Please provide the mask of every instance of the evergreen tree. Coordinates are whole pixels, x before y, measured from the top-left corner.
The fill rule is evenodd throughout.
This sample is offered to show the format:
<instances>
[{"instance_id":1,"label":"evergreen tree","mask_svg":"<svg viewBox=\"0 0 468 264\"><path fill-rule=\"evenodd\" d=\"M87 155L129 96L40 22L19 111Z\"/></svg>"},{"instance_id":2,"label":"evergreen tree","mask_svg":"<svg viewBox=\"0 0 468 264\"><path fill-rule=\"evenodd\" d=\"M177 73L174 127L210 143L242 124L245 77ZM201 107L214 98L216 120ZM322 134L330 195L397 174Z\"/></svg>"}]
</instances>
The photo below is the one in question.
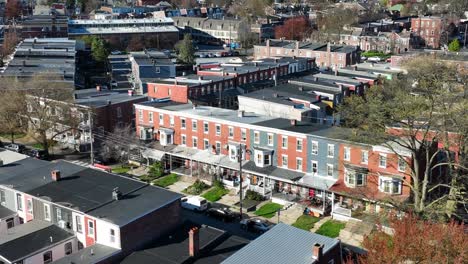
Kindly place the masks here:
<instances>
[{"instance_id":1,"label":"evergreen tree","mask_svg":"<svg viewBox=\"0 0 468 264\"><path fill-rule=\"evenodd\" d=\"M93 38L91 45L91 49L93 58L98 62L103 62L107 59L108 55L108 50L107 50L105 42L102 39L98 38Z\"/></svg>"},{"instance_id":2,"label":"evergreen tree","mask_svg":"<svg viewBox=\"0 0 468 264\"><path fill-rule=\"evenodd\" d=\"M459 39L455 39L449 44L448 49L448 50L452 52L456 52L460 50L460 44L458 40Z\"/></svg>"},{"instance_id":3,"label":"evergreen tree","mask_svg":"<svg viewBox=\"0 0 468 264\"><path fill-rule=\"evenodd\" d=\"M178 62L184 64L190 65L194 65L195 63L195 50L193 46L192 39L190 34L185 34L183 40L179 42L176 46L176 48L178 52Z\"/></svg>"}]
</instances>

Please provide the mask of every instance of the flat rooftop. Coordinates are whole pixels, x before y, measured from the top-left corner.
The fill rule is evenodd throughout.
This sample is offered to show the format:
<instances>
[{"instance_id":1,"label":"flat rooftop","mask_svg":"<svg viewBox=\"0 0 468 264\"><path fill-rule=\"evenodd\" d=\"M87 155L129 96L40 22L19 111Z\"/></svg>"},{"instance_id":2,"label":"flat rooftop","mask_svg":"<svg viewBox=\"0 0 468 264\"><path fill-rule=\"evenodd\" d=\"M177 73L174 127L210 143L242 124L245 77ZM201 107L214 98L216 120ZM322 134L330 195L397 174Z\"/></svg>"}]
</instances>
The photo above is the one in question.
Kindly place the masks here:
<instances>
[{"instance_id":1,"label":"flat rooftop","mask_svg":"<svg viewBox=\"0 0 468 264\"><path fill-rule=\"evenodd\" d=\"M301 88L303 91L299 90L299 86L288 84L283 84L275 87L263 89L249 93L240 95L240 96L245 97L272 102L274 103L293 106L301 105L292 101L293 99L306 101L312 103L319 101L316 94L312 91L308 91Z\"/></svg>"},{"instance_id":2,"label":"flat rooftop","mask_svg":"<svg viewBox=\"0 0 468 264\"><path fill-rule=\"evenodd\" d=\"M326 51L327 49L327 44L325 43L302 42L301 42L299 42L299 49L305 49L315 51ZM284 40L270 39L270 47L280 47L290 49L295 49L297 41L288 40ZM353 46L343 45L331 45L330 48L331 52L337 52L348 53L352 52L357 51L357 47ZM258 46L266 46L266 42L264 42L257 45Z\"/></svg>"},{"instance_id":3,"label":"flat rooftop","mask_svg":"<svg viewBox=\"0 0 468 264\"><path fill-rule=\"evenodd\" d=\"M212 82L218 82L223 81L230 80L234 79L234 77L225 75L226 76L199 76L194 74L190 74L192 75L180 76L173 78L167 78L151 79L151 78L146 81L149 83L174 84L177 80L177 84L182 85L186 85L190 87L194 87L198 86L202 84L208 84Z\"/></svg>"},{"instance_id":4,"label":"flat rooftop","mask_svg":"<svg viewBox=\"0 0 468 264\"><path fill-rule=\"evenodd\" d=\"M84 89L82 90L75 90L74 95L75 93L75 103L81 105L91 107L101 107L105 106L109 104L116 104L131 101L142 100L148 97L141 95L134 95L132 96L128 95L128 91L106 90L97 91L96 89Z\"/></svg>"}]
</instances>

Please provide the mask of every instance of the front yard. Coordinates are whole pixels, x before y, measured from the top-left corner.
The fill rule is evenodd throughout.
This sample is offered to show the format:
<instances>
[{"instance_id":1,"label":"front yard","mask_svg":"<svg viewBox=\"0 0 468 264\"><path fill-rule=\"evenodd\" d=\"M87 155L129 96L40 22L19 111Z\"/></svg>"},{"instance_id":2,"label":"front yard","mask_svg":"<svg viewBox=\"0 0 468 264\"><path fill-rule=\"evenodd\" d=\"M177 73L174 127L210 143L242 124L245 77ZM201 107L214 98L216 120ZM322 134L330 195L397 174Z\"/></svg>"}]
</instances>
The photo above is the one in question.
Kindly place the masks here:
<instances>
[{"instance_id":1,"label":"front yard","mask_svg":"<svg viewBox=\"0 0 468 264\"><path fill-rule=\"evenodd\" d=\"M309 231L313 228L315 223L317 223L320 219L321 218L311 216L309 215L303 215L298 218L297 218L296 222L292 224L292 226L308 231Z\"/></svg>"},{"instance_id":2,"label":"front yard","mask_svg":"<svg viewBox=\"0 0 468 264\"><path fill-rule=\"evenodd\" d=\"M230 192L229 191L229 190L223 187L217 186L214 187L210 189L201 196L205 198L205 199L211 202L214 202L219 200L223 196Z\"/></svg>"},{"instance_id":3,"label":"front yard","mask_svg":"<svg viewBox=\"0 0 468 264\"><path fill-rule=\"evenodd\" d=\"M178 181L179 181L180 177L179 175L175 174L172 174L168 175L153 181L152 183L157 186L165 188L173 184Z\"/></svg>"},{"instance_id":4,"label":"front yard","mask_svg":"<svg viewBox=\"0 0 468 264\"><path fill-rule=\"evenodd\" d=\"M334 238L338 237L341 230L342 229L345 227L345 223L339 221L333 220L328 220L328 221L321 225L320 227L315 233L329 237Z\"/></svg>"},{"instance_id":5,"label":"front yard","mask_svg":"<svg viewBox=\"0 0 468 264\"><path fill-rule=\"evenodd\" d=\"M260 207L259 209L254 212L255 215L260 216L267 218L271 218L276 215L277 211L283 208L283 205L282 205L275 203L269 202Z\"/></svg>"},{"instance_id":6,"label":"front yard","mask_svg":"<svg viewBox=\"0 0 468 264\"><path fill-rule=\"evenodd\" d=\"M192 195L199 195L201 194L210 187L210 186L199 180L196 180L193 184L182 191L184 193Z\"/></svg>"},{"instance_id":7,"label":"front yard","mask_svg":"<svg viewBox=\"0 0 468 264\"><path fill-rule=\"evenodd\" d=\"M130 171L131 169L132 168L128 165L119 165L119 166L112 168L112 173L119 174L124 174Z\"/></svg>"}]
</instances>

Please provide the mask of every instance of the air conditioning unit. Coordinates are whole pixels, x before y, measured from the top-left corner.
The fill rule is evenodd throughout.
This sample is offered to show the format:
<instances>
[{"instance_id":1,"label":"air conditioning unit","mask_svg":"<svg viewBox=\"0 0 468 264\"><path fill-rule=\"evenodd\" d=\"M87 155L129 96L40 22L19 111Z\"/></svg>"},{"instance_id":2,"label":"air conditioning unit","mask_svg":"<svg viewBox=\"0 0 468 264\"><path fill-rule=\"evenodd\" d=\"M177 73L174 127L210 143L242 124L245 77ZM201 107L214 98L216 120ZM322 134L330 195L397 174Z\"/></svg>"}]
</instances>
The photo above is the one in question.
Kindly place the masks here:
<instances>
[{"instance_id":1,"label":"air conditioning unit","mask_svg":"<svg viewBox=\"0 0 468 264\"><path fill-rule=\"evenodd\" d=\"M63 229L66 229L67 227L67 222L63 220L59 220L61 221L58 221L58 226Z\"/></svg>"}]
</instances>

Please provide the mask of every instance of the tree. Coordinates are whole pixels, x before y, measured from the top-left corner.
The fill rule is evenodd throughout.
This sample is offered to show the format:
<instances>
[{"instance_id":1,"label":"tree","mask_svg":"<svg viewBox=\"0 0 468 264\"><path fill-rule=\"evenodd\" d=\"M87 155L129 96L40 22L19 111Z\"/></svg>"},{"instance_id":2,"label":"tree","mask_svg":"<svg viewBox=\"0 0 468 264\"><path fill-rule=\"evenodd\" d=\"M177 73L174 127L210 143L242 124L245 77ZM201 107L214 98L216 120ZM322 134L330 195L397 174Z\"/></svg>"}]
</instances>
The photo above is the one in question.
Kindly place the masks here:
<instances>
[{"instance_id":1,"label":"tree","mask_svg":"<svg viewBox=\"0 0 468 264\"><path fill-rule=\"evenodd\" d=\"M398 204L392 200L387 201L397 206L409 206L418 215L434 218L446 218L456 216L457 210L466 210L466 201L467 163L466 156L467 152L468 116L468 99L462 95L466 92L467 75L457 71L455 66L427 57L419 57L406 63L408 74L380 86L376 86L369 89L364 97L352 96L346 99L344 104L339 110L344 120L344 125L353 128L354 134L357 140L374 144L382 144L389 149L396 155L401 158L399 149L403 149L411 154L411 161L407 164L411 169L409 175L410 181L404 183L410 187L411 193L410 201L406 205Z\"/></svg>"},{"instance_id":2,"label":"tree","mask_svg":"<svg viewBox=\"0 0 468 264\"><path fill-rule=\"evenodd\" d=\"M194 50L192 39L190 34L185 34L183 40L176 44L176 49L178 52L178 62L183 64L190 65L194 65L195 63L195 48Z\"/></svg>"},{"instance_id":3,"label":"tree","mask_svg":"<svg viewBox=\"0 0 468 264\"><path fill-rule=\"evenodd\" d=\"M271 5L272 1L268 0L241 0L237 1L232 2L234 3L230 6L228 12L229 13L237 17L243 18L245 19L252 20L253 18L265 16L265 9L269 6Z\"/></svg>"},{"instance_id":4,"label":"tree","mask_svg":"<svg viewBox=\"0 0 468 264\"><path fill-rule=\"evenodd\" d=\"M452 52L458 52L460 49L460 44L458 40L459 39L455 39L451 42L450 43L448 47L448 50Z\"/></svg>"},{"instance_id":5,"label":"tree","mask_svg":"<svg viewBox=\"0 0 468 264\"><path fill-rule=\"evenodd\" d=\"M284 38L288 40L302 40L310 35L311 27L309 22L306 17L300 16L302 17L297 17L286 20L283 25L275 27L275 38L279 39Z\"/></svg>"},{"instance_id":6,"label":"tree","mask_svg":"<svg viewBox=\"0 0 468 264\"><path fill-rule=\"evenodd\" d=\"M464 263L468 257L468 237L464 229L464 225L453 222L447 223L449 224L420 220L413 214L409 214L399 219L395 216L391 216L390 226L393 230L393 235L389 235L381 228L377 231L364 238L363 247L367 250L367 254L360 258L360 263L367 264L394 263Z\"/></svg>"},{"instance_id":7,"label":"tree","mask_svg":"<svg viewBox=\"0 0 468 264\"><path fill-rule=\"evenodd\" d=\"M197 6L197 1L195 0L173 0L175 1L171 1L171 3L179 8L184 8L189 9Z\"/></svg>"},{"instance_id":8,"label":"tree","mask_svg":"<svg viewBox=\"0 0 468 264\"><path fill-rule=\"evenodd\" d=\"M18 0L10 0L8 1L7 1L5 9L5 15L7 19L11 19L16 18L21 16L22 11L21 2Z\"/></svg>"},{"instance_id":9,"label":"tree","mask_svg":"<svg viewBox=\"0 0 468 264\"><path fill-rule=\"evenodd\" d=\"M16 31L15 29L5 32L4 37L4 41L1 50L1 54L2 58L14 52L16 46L19 42L20 40L19 36Z\"/></svg>"},{"instance_id":10,"label":"tree","mask_svg":"<svg viewBox=\"0 0 468 264\"><path fill-rule=\"evenodd\" d=\"M19 96L16 91L13 91L4 89L0 89L0 124L2 124L0 127L0 133L5 134L9 134L11 137L11 142L14 143L14 134L22 132L21 127L22 126L21 119L18 114L18 107L16 103L20 100Z\"/></svg>"},{"instance_id":11,"label":"tree","mask_svg":"<svg viewBox=\"0 0 468 264\"><path fill-rule=\"evenodd\" d=\"M254 33L251 30L251 26L250 22L246 19L244 19L240 24L238 30L238 38L242 48L245 52L248 49L252 48L257 42L258 44L258 36Z\"/></svg>"},{"instance_id":12,"label":"tree","mask_svg":"<svg viewBox=\"0 0 468 264\"><path fill-rule=\"evenodd\" d=\"M58 76L46 75L38 75L30 79L22 80L4 78L0 84L0 90L8 93L10 97L0 97L0 105L10 104L12 108L8 111L0 111L0 115L4 120L8 120L8 116L9 111L16 111L19 122L13 119L14 124L8 125L21 124L18 128L23 132L29 134L37 143L41 144L44 149L48 154L50 143L59 136L67 132L76 130L80 121L73 103L73 88L62 88Z\"/></svg>"},{"instance_id":13,"label":"tree","mask_svg":"<svg viewBox=\"0 0 468 264\"><path fill-rule=\"evenodd\" d=\"M145 47L145 41L142 37L138 36L132 36L132 37L129 42L127 47L127 51L140 51L144 49Z\"/></svg>"},{"instance_id":14,"label":"tree","mask_svg":"<svg viewBox=\"0 0 468 264\"><path fill-rule=\"evenodd\" d=\"M121 163L125 163L128 161L130 149L139 145L139 142L135 133L134 129L130 126L120 127L118 126L114 128L113 132L105 134L101 134L96 131L96 138L102 140L100 153L102 157L105 161L117 161Z\"/></svg>"},{"instance_id":15,"label":"tree","mask_svg":"<svg viewBox=\"0 0 468 264\"><path fill-rule=\"evenodd\" d=\"M98 62L102 62L106 61L109 54L109 52L106 46L106 43L101 38L93 37L91 44L91 50L93 58Z\"/></svg>"},{"instance_id":16,"label":"tree","mask_svg":"<svg viewBox=\"0 0 468 264\"><path fill-rule=\"evenodd\" d=\"M327 10L324 12L319 14L317 18L317 27L319 32L322 32L326 41L332 40L332 36L333 34L337 35L337 40L339 40L341 32L345 31L343 30L344 26L351 25L357 23L358 18L354 11L350 9L347 9L341 6L331 9Z\"/></svg>"}]
</instances>

